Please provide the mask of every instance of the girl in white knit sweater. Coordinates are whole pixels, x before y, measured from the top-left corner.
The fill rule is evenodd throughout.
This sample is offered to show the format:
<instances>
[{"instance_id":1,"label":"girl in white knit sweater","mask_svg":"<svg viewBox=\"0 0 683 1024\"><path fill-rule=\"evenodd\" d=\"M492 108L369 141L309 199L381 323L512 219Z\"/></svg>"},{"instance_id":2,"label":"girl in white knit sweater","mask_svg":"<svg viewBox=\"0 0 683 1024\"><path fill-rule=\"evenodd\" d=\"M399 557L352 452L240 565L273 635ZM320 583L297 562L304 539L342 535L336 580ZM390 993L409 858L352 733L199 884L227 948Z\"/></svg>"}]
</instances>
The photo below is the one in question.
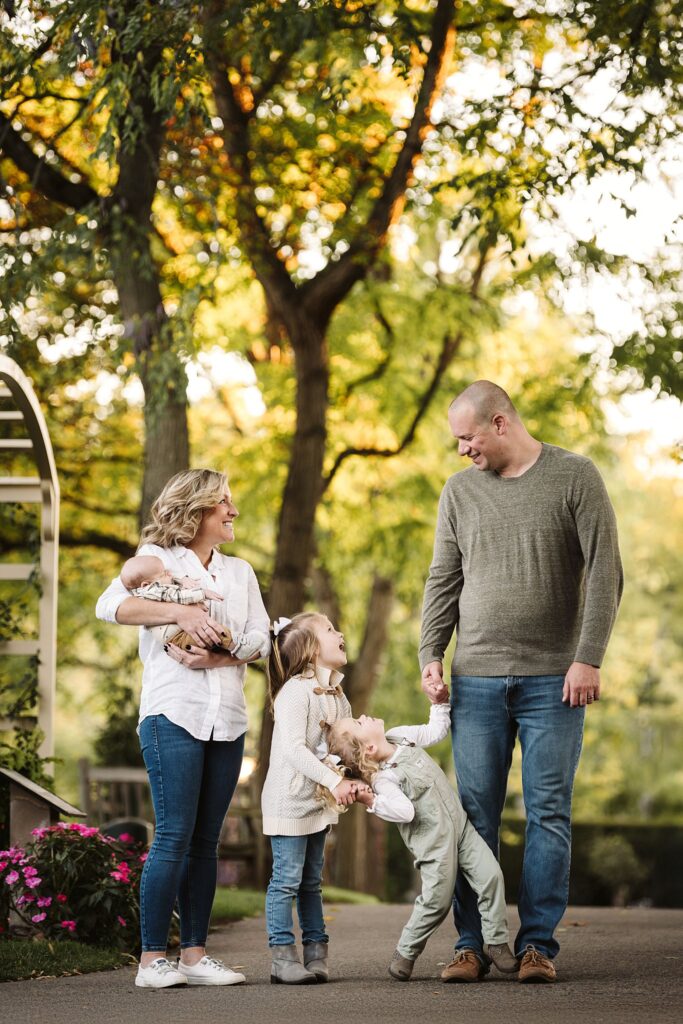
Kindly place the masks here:
<instances>
[{"instance_id":1,"label":"girl in white knit sweater","mask_svg":"<svg viewBox=\"0 0 683 1024\"><path fill-rule=\"evenodd\" d=\"M328 939L324 925L321 886L325 838L330 826L339 819L333 803L343 806L353 803L360 784L346 780L317 757L315 752L323 737L323 727L351 715L351 708L340 686L343 677L338 670L346 664L344 638L324 614L303 612L291 620L281 619L275 624L272 648L268 664L269 694L274 722L269 768L262 794L263 830L271 839L274 866L266 897L266 919L272 958L271 983L302 984L328 981L327 957ZM295 897L302 935L304 962L299 961L293 930L292 902ZM325 799L324 789L331 791L335 799Z\"/></svg>"}]
</instances>

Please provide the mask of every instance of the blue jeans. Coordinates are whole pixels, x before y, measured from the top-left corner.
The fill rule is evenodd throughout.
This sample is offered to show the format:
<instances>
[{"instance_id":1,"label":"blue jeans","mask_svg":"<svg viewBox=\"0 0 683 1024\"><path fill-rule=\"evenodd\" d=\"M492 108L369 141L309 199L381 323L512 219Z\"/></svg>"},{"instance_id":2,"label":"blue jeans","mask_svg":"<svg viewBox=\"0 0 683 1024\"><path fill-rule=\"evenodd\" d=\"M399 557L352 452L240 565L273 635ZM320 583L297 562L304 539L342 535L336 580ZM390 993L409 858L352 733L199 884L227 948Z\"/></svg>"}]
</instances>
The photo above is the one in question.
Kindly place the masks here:
<instances>
[{"instance_id":1,"label":"blue jeans","mask_svg":"<svg viewBox=\"0 0 683 1024\"><path fill-rule=\"evenodd\" d=\"M584 707L571 708L561 700L564 676L510 676L488 677L453 676L451 701L453 752L460 796L469 818L495 855L499 856L499 832L514 744L518 735L521 746L523 794L527 818L522 876L518 897L520 928L515 941L515 953L521 954L528 943L552 959L560 948L553 934L565 911L568 899L571 828L570 820L573 783L582 745ZM482 950L481 924L475 894L459 874L454 898L454 919L460 937L455 949Z\"/></svg>"},{"instance_id":2,"label":"blue jeans","mask_svg":"<svg viewBox=\"0 0 683 1024\"><path fill-rule=\"evenodd\" d=\"M215 892L217 869L217 846L222 824L238 780L244 748L244 735L233 741L200 741L161 714L144 718L140 726L140 743L149 779L156 820L155 836L142 873L140 888L140 919L143 951L165 951L171 917L176 898L179 906L181 947L205 946Z\"/></svg>"},{"instance_id":3,"label":"blue jeans","mask_svg":"<svg viewBox=\"0 0 683 1024\"><path fill-rule=\"evenodd\" d=\"M319 832L304 836L271 836L273 860L272 874L266 893L266 920L270 947L294 944L292 904L295 898L303 944L329 941L324 925L322 895L322 876L325 842L328 828Z\"/></svg>"}]
</instances>

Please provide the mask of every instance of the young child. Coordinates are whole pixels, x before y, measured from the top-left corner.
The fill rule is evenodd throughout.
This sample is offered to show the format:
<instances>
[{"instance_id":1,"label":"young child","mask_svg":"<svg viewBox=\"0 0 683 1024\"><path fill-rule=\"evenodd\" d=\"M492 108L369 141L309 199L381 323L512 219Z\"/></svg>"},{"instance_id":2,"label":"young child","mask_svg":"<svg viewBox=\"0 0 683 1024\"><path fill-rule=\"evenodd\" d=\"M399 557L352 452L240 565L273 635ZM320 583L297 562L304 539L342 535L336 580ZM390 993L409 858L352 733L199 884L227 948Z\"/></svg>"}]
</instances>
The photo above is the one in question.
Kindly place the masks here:
<instances>
[{"instance_id":1,"label":"young child","mask_svg":"<svg viewBox=\"0 0 683 1024\"><path fill-rule=\"evenodd\" d=\"M409 982L417 956L423 951L428 939L446 917L452 906L457 870L461 869L478 898L487 957L504 973L518 971L518 964L508 945L503 875L496 858L469 821L459 799L441 769L422 748L438 742L447 735L450 725L449 703L432 704L428 725L395 727L385 734L383 720L369 717L337 719L326 731L330 755L337 755L350 774L369 784L371 791L359 790L355 796L371 812L388 821L396 822L404 842L413 855L422 880L422 890L416 900L413 912L401 935L388 972L396 980ZM450 980L447 969L441 974L444 981Z\"/></svg>"},{"instance_id":2,"label":"young child","mask_svg":"<svg viewBox=\"0 0 683 1024\"><path fill-rule=\"evenodd\" d=\"M122 584L135 596L155 601L176 603L185 605L211 601L223 601L223 597L216 592L201 587L198 581L189 577L177 578L166 568L160 558L153 555L138 555L127 560L120 573ZM263 657L269 650L269 640L265 633L256 630L245 633L232 633L226 626L221 644L213 649L227 651L238 659L247 660L257 655ZM149 627L153 635L164 644L172 643L187 650L193 643L192 638L175 623Z\"/></svg>"},{"instance_id":3,"label":"young child","mask_svg":"<svg viewBox=\"0 0 683 1024\"><path fill-rule=\"evenodd\" d=\"M266 921L272 958L271 983L302 984L328 981L328 938L324 924L321 885L325 839L330 826L339 818L333 802L343 806L353 803L358 786L321 761L314 752L323 739L323 727L350 715L351 709L340 684L343 677L338 670L346 664L344 637L322 613L304 613L274 623L272 647L268 663L269 694L274 722L269 768L262 793L263 831L272 841L273 867L266 898ZM297 952L293 930L292 902L295 897L302 935L304 960L302 965ZM326 791L331 791L335 799L326 799Z\"/></svg>"}]
</instances>

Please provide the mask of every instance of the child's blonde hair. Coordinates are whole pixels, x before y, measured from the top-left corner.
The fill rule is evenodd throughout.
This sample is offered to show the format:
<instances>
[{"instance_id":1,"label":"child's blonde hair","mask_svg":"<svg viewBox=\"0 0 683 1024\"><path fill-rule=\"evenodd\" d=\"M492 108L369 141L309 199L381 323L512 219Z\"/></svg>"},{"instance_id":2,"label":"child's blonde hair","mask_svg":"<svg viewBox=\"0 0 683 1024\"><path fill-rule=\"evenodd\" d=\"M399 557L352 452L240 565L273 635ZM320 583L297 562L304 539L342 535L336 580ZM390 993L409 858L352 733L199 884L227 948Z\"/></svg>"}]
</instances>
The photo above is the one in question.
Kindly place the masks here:
<instances>
[{"instance_id":1,"label":"child's blonde hair","mask_svg":"<svg viewBox=\"0 0 683 1024\"><path fill-rule=\"evenodd\" d=\"M359 778L364 782L371 786L373 777L379 769L379 763L368 754L364 744L357 737L353 736L343 724L345 720L343 719L328 726L325 730L326 734L329 753L338 756L350 776Z\"/></svg>"},{"instance_id":2,"label":"child's blonde hair","mask_svg":"<svg viewBox=\"0 0 683 1024\"><path fill-rule=\"evenodd\" d=\"M319 652L319 642L311 625L315 619L321 618L320 614L315 612L305 612L298 614L272 638L271 650L266 667L268 682L269 705L272 713L276 696L287 680L293 676L309 671L309 666L315 665Z\"/></svg>"}]
</instances>

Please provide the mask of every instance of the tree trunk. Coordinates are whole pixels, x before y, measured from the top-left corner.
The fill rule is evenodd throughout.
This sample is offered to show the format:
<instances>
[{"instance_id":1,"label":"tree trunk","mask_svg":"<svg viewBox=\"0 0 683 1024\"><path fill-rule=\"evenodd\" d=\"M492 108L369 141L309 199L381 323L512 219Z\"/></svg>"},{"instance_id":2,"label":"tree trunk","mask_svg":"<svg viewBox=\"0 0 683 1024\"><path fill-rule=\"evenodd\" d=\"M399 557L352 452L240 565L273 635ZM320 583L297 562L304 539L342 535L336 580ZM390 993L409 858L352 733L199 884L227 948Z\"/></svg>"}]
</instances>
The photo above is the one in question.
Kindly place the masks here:
<instances>
[{"instance_id":1,"label":"tree trunk","mask_svg":"<svg viewBox=\"0 0 683 1024\"><path fill-rule=\"evenodd\" d=\"M336 831L334 854L334 880L337 885L354 890L382 894L384 869L384 824L366 813L363 807L341 815ZM356 716L367 712L379 672L381 659L386 648L388 629L393 603L393 582L388 578L375 576L369 600L364 635L358 658L347 675L344 688Z\"/></svg>"},{"instance_id":2,"label":"tree trunk","mask_svg":"<svg viewBox=\"0 0 683 1024\"><path fill-rule=\"evenodd\" d=\"M288 473L281 506L273 576L268 594L269 611L272 618L291 617L303 608L307 582L314 546L315 516L321 493L323 465L326 443L326 422L328 403L328 356L324 328L289 310L286 327L295 354L296 382L296 427L292 443ZM272 733L272 716L267 706L263 713L259 759L259 773L262 782L267 771Z\"/></svg>"},{"instance_id":3,"label":"tree trunk","mask_svg":"<svg viewBox=\"0 0 683 1024\"><path fill-rule=\"evenodd\" d=\"M189 445L186 390L187 379L174 344L173 327L164 310L157 267L151 250L151 238L153 234L152 205L157 188L159 156L164 135L163 114L155 109L144 80L137 82L137 97L145 129L119 154L119 176L112 200L110 231L114 279L118 291L125 335L131 345L145 396L144 419L145 428L143 478L140 512L140 525L145 523L152 503L169 478L189 466Z\"/></svg>"}]
</instances>

